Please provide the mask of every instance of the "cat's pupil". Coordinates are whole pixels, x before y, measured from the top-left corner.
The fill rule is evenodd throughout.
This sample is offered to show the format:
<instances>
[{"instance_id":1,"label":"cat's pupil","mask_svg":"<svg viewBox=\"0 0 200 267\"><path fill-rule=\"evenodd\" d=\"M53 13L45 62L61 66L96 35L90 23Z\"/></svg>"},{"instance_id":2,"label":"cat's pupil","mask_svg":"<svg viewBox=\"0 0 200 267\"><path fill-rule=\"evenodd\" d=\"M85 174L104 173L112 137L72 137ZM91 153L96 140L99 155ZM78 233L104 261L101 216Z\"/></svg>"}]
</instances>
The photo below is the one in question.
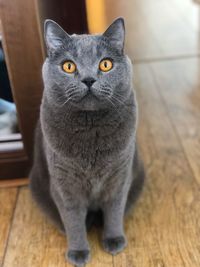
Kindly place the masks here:
<instances>
[{"instance_id":1,"label":"cat's pupil","mask_svg":"<svg viewBox=\"0 0 200 267\"><path fill-rule=\"evenodd\" d=\"M69 71L71 68L71 64L69 62L68 67Z\"/></svg>"},{"instance_id":2,"label":"cat's pupil","mask_svg":"<svg viewBox=\"0 0 200 267\"><path fill-rule=\"evenodd\" d=\"M107 68L107 62L105 60L104 64L104 67Z\"/></svg>"}]
</instances>

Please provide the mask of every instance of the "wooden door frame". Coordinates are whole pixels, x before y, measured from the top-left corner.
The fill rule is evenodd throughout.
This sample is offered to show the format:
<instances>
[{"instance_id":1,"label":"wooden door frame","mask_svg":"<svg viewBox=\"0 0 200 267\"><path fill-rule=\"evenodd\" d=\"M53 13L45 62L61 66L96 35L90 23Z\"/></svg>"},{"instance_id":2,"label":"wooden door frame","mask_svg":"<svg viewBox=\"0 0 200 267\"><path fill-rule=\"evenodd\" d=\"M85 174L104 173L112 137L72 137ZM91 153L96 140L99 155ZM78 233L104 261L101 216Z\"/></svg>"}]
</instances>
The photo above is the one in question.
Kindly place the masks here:
<instances>
[{"instance_id":1,"label":"wooden door frame","mask_svg":"<svg viewBox=\"0 0 200 267\"><path fill-rule=\"evenodd\" d=\"M43 87L41 72L42 65L45 55L43 41L43 25L44 19L49 18L53 19L59 23L62 27L70 33L76 32L79 33L87 32L87 23L85 1L79 0L70 2L63 0L58 1L54 0L0 0L0 17L2 26L3 40L3 44L8 71L10 81L14 100L16 104L19 126L22 136L24 146L21 150L5 151L0 151L0 179L23 177L27 176L33 152L34 129L39 115L39 109L42 95Z\"/></svg>"}]
</instances>

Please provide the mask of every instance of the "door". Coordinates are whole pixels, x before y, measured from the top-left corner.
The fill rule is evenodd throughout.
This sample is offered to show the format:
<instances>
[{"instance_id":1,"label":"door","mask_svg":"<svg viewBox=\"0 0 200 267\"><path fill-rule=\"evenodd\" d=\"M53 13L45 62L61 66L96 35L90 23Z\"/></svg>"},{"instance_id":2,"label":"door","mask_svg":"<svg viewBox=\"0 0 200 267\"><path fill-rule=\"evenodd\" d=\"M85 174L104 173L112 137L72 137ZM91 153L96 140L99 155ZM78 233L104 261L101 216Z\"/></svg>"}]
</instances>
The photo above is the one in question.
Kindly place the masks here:
<instances>
[{"instance_id":1,"label":"door","mask_svg":"<svg viewBox=\"0 0 200 267\"><path fill-rule=\"evenodd\" d=\"M43 38L43 23L46 18L52 19L59 23L64 29L70 33L87 33L87 20L86 15L85 2L80 0L76 1L36 0L0 0L0 16L2 37L9 77L15 104L16 104L18 120L20 132L17 136L5 137L0 141L0 179L27 177L31 162L33 151L34 130L38 118L41 99L43 88L41 73L42 64L45 57L45 52Z\"/></svg>"}]
</instances>

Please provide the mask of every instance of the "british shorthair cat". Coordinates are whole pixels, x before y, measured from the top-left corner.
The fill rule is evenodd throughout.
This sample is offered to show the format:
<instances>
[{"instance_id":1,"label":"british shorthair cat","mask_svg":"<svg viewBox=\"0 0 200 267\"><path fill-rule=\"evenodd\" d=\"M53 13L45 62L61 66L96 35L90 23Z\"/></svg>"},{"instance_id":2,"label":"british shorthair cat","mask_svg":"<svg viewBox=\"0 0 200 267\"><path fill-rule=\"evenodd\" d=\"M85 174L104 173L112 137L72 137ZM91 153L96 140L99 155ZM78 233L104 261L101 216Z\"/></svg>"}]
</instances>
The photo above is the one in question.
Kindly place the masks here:
<instances>
[{"instance_id":1,"label":"british shorthair cat","mask_svg":"<svg viewBox=\"0 0 200 267\"><path fill-rule=\"evenodd\" d=\"M124 216L131 206L142 188L144 177L144 169L138 154L136 139L137 117L137 104L132 82L132 65L130 60L124 52L124 41L125 35L124 22L123 18L117 18L103 34L93 35L69 35L56 23L50 19L45 22L45 39L47 47L47 57L43 66L44 91L40 111L40 116L36 131L35 142L34 161L30 175L30 187L34 198L41 208L66 235L68 243L68 249L66 256L71 263L77 266L82 266L87 263L90 257L90 249L87 237L87 224L93 222L102 216L103 224L102 244L104 249L111 254L115 254L123 250L127 243L123 225Z\"/></svg>"}]
</instances>

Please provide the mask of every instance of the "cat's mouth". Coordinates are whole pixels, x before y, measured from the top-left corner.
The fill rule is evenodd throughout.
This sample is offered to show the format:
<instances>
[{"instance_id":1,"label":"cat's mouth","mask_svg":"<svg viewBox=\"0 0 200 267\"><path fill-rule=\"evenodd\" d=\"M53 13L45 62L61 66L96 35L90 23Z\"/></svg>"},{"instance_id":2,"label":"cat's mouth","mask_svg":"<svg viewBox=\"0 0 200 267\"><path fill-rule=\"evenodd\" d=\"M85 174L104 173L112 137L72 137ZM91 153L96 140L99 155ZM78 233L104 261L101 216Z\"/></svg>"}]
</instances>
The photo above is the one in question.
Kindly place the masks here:
<instances>
[{"instance_id":1,"label":"cat's mouth","mask_svg":"<svg viewBox=\"0 0 200 267\"><path fill-rule=\"evenodd\" d=\"M91 89L88 89L84 96L80 99L80 101L87 100L85 99L90 100L95 100L93 99L99 100L99 99Z\"/></svg>"},{"instance_id":2,"label":"cat's mouth","mask_svg":"<svg viewBox=\"0 0 200 267\"><path fill-rule=\"evenodd\" d=\"M91 90L89 88L86 93L74 103L79 109L84 110L90 110L90 111L94 110L98 110L100 108L101 104L100 98Z\"/></svg>"}]
</instances>

